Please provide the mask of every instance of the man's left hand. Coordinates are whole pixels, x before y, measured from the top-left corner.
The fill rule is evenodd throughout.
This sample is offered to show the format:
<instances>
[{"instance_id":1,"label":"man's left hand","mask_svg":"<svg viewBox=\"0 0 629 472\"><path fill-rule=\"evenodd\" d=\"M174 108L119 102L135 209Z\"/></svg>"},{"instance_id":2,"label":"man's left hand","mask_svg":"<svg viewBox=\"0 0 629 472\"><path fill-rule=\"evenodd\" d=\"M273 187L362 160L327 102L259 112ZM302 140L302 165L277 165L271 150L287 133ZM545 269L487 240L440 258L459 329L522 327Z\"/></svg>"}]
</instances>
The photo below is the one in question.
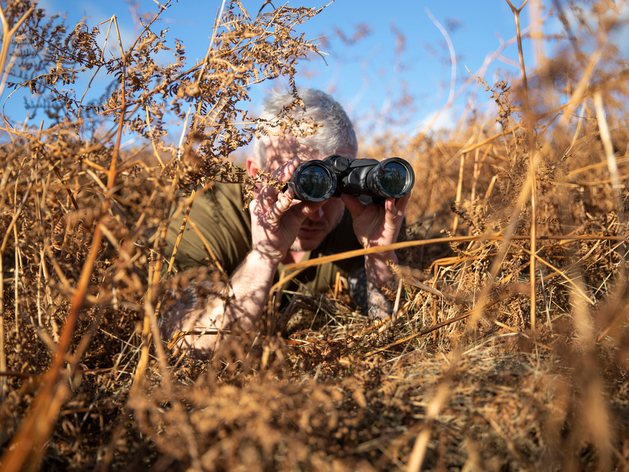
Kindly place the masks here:
<instances>
[{"instance_id":1,"label":"man's left hand","mask_svg":"<svg viewBox=\"0 0 629 472\"><path fill-rule=\"evenodd\" d=\"M381 205L372 202L367 204L362 203L357 197L347 194L342 194L341 198L352 215L354 231L361 245L365 248L388 245L396 242L403 220L405 208L410 198L410 194L395 201L394 199L386 199L385 204Z\"/></svg>"},{"instance_id":2,"label":"man's left hand","mask_svg":"<svg viewBox=\"0 0 629 472\"><path fill-rule=\"evenodd\" d=\"M397 200L387 199L383 205L373 203L363 204L357 197L347 194L342 194L341 198L352 215L354 231L363 248L382 247L396 242L403 222L405 208L410 198L410 194ZM379 288L391 280L393 275L387 262L398 263L397 256L393 250L387 250L365 256L365 272L367 280L367 301L367 316L372 319L382 319L391 314L391 306Z\"/></svg>"}]
</instances>

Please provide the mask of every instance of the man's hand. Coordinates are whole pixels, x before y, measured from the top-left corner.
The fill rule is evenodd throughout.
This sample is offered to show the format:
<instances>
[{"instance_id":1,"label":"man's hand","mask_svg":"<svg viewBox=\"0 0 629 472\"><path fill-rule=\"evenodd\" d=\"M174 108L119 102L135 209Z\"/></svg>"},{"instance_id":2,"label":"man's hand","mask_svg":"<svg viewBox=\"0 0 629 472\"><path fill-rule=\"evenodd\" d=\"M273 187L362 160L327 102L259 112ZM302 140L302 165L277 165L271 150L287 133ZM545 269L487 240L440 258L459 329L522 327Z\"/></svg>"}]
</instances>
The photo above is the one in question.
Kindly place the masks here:
<instances>
[{"instance_id":1,"label":"man's hand","mask_svg":"<svg viewBox=\"0 0 629 472\"><path fill-rule=\"evenodd\" d=\"M357 197L347 194L342 194L341 198L352 215L354 231L361 245L365 248L388 245L396 242L402 223L406 206L410 198L410 192L409 194L397 200L397 202L393 199L386 199L385 204L381 205L373 203L365 204L360 201Z\"/></svg>"},{"instance_id":2,"label":"man's hand","mask_svg":"<svg viewBox=\"0 0 629 472\"><path fill-rule=\"evenodd\" d=\"M403 220L405 208L410 198L410 194L396 201L388 198L383 206L374 203L364 204L356 197L348 194L342 194L341 198L352 215L354 231L360 243L366 248L384 246L395 243L399 234ZM367 281L367 301L369 318L381 319L391 314L391 307L378 287L387 283L393 275L387 265L387 260L397 264L398 260L393 250L370 254L365 256L365 270Z\"/></svg>"},{"instance_id":3,"label":"man's hand","mask_svg":"<svg viewBox=\"0 0 629 472\"><path fill-rule=\"evenodd\" d=\"M295 240L302 224L309 215L315 212L322 206L324 202L312 203L294 203L294 197L293 190L289 187L283 193L271 187L265 187L257 193L256 198L250 203L250 210L252 226L252 249L272 262L279 264L286 256L292 244ZM281 166L273 174L279 181L285 183L289 182L299 163L299 159L292 159Z\"/></svg>"},{"instance_id":4,"label":"man's hand","mask_svg":"<svg viewBox=\"0 0 629 472\"><path fill-rule=\"evenodd\" d=\"M292 188L282 192L270 187L265 187L257 193L250 206L252 237L252 250L229 279L230 301L226 306L222 297L212 296L196 304L190 303L176 305L169 318L162 326L163 335L168 338L176 332L186 332L191 329L205 334L186 334L179 342L181 346L190 349L199 356L208 356L226 336L222 333L232 330L248 331L255 329L259 320L279 263L285 258L305 219L319 209L323 203L306 204L293 202ZM277 169L273 176L282 182L288 182L299 163L299 159L293 159ZM206 335L206 333L217 331L221 334Z\"/></svg>"}]
</instances>

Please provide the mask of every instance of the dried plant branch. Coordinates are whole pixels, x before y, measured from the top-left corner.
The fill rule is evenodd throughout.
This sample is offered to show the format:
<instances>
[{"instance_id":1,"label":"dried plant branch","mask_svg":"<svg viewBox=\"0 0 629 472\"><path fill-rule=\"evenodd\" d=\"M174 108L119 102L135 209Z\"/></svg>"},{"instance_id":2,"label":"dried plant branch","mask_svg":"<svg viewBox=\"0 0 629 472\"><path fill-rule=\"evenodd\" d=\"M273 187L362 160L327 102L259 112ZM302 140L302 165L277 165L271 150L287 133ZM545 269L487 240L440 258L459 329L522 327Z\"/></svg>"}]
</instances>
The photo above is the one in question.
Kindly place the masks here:
<instances>
[{"instance_id":1,"label":"dried plant branch","mask_svg":"<svg viewBox=\"0 0 629 472\"><path fill-rule=\"evenodd\" d=\"M450 56L451 68L450 89L448 98L447 102L445 106L448 107L453 103L455 94L456 77L456 73L457 65L456 55L453 44L446 30L437 20L427 7L424 10L430 19L433 23L439 30L444 37L448 46Z\"/></svg>"},{"instance_id":2,"label":"dried plant branch","mask_svg":"<svg viewBox=\"0 0 629 472\"><path fill-rule=\"evenodd\" d=\"M624 209L624 205L622 199L621 190L623 187L620 182L618 166L614 152L610 133L606 118L601 91L596 91L593 96L594 105L596 110L597 121L607 161L607 165L610 173L613 192L615 197L618 216L621 223L625 222Z\"/></svg>"},{"instance_id":3,"label":"dried plant branch","mask_svg":"<svg viewBox=\"0 0 629 472\"><path fill-rule=\"evenodd\" d=\"M459 175L456 191L455 205L459 205L461 201L463 181L464 169L465 160L466 154L461 152L460 156ZM459 220L458 215L455 215L452 228L452 234L456 234L457 229Z\"/></svg>"},{"instance_id":4,"label":"dried plant branch","mask_svg":"<svg viewBox=\"0 0 629 472\"><path fill-rule=\"evenodd\" d=\"M536 141L533 126L534 119L532 113L529 103L528 88L528 82L524 60L520 24L520 13L528 1L524 1L518 10L516 9L510 1L506 0L511 8L514 15L516 27L519 60L522 77L523 96L526 128L527 130L529 157L529 175L531 191L531 253L530 266L531 308L531 327L534 332L536 328L536 292L535 283L536 271L534 254L536 254L537 213L536 194L537 190L536 174L535 145Z\"/></svg>"},{"instance_id":5,"label":"dried plant branch","mask_svg":"<svg viewBox=\"0 0 629 472\"><path fill-rule=\"evenodd\" d=\"M445 406L450 395L449 376L446 376L439 385L434 397L428 406L425 420L426 424L417 437L413 447L407 468L408 472L419 472L423 464L431 435L432 426L438 415Z\"/></svg>"},{"instance_id":6,"label":"dried plant branch","mask_svg":"<svg viewBox=\"0 0 629 472\"><path fill-rule=\"evenodd\" d=\"M63 380L61 376L61 371L65 362L65 356L69 349L72 337L79 313L82 308L96 258L100 250L100 244L102 237L102 219L106 214L110 204L111 198L108 192L101 206L100 217L94 233L89 252L82 270L79 280L57 349L54 355L52 364L45 377L44 386L35 399L29 415L22 424L18 432L11 442L12 446L2 457L2 461L7 472L22 470L27 461L37 457L32 463L31 467L36 466L41 459L44 449L44 445L49 438L63 402L67 393L67 389L61 387ZM126 108L124 87L123 85L122 104L118 134L108 174L107 190L109 191L114 187L116 176L116 170Z\"/></svg>"},{"instance_id":7,"label":"dried plant branch","mask_svg":"<svg viewBox=\"0 0 629 472\"><path fill-rule=\"evenodd\" d=\"M6 80L5 75L7 75L10 69L6 67L6 62L9 49L13 41L14 36L20 28L29 18L36 7L31 6L17 22L11 27L8 22L4 10L0 7L0 17L3 27L3 35L2 46L0 50L0 70L2 70L2 79L0 82L4 83Z\"/></svg>"}]
</instances>

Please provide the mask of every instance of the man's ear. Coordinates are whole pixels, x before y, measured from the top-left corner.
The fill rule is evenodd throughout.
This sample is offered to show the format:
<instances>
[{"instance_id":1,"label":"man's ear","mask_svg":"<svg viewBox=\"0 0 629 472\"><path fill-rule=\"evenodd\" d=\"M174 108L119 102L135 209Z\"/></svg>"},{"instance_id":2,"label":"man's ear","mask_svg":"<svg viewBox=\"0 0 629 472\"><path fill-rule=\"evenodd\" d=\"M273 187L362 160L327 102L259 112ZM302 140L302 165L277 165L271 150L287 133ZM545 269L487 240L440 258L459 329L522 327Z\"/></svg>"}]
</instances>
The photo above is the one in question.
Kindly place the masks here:
<instances>
[{"instance_id":1,"label":"man's ear","mask_svg":"<svg viewBox=\"0 0 629 472\"><path fill-rule=\"evenodd\" d=\"M248 155L246 161L246 169L249 177L255 177L255 176L260 169L256 158L252 155Z\"/></svg>"}]
</instances>

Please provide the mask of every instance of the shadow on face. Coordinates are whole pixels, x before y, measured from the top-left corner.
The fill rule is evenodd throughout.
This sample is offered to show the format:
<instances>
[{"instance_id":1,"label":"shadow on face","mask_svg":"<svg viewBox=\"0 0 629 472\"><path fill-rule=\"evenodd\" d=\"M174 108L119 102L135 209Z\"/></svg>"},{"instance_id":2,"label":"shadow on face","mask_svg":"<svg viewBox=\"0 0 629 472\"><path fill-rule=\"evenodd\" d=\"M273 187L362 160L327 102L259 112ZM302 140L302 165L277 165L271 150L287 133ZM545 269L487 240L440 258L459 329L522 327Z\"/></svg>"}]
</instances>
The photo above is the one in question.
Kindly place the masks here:
<instances>
[{"instance_id":1,"label":"shadow on face","mask_svg":"<svg viewBox=\"0 0 629 472\"><path fill-rule=\"evenodd\" d=\"M308 251L316 249L327 235L338 225L342 218L345 207L341 199L333 197L326 201L320 209L312 214L303 222L296 239L291 247L291 251L296 252ZM299 158L301 162L317 159L323 159L329 155L324 155L321 151L315 150L300 142L293 135L283 137L279 136L271 136L266 147L266 162L263 170L270 173L274 172L284 163L294 158ZM347 158L356 158L356 149L349 145L345 145L335 150L332 154L338 154ZM254 177L260 168L254 155L247 159L247 169L249 176ZM293 204L300 204L296 200Z\"/></svg>"}]
</instances>

